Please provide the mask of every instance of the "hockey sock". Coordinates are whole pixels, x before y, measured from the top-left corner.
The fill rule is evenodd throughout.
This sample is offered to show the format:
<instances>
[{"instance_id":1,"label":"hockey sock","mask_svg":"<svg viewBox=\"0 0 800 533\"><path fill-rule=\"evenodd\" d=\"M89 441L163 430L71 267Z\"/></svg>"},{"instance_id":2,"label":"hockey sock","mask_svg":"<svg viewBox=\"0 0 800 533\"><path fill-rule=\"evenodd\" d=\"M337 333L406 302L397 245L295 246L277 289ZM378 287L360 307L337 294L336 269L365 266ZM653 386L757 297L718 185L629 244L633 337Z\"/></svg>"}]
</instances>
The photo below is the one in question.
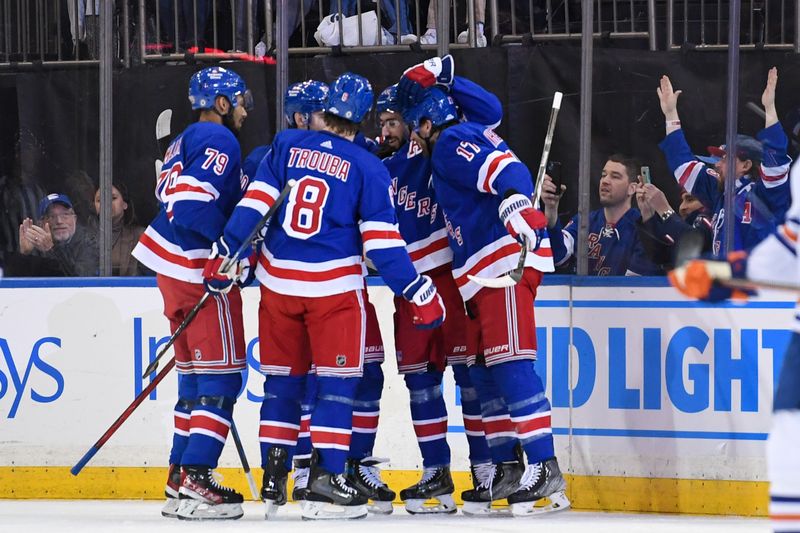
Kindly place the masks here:
<instances>
[{"instance_id":1,"label":"hockey sock","mask_svg":"<svg viewBox=\"0 0 800 533\"><path fill-rule=\"evenodd\" d=\"M352 423L352 434L348 458L360 460L372 455L377 432L380 410L380 401L384 383L384 376L382 370L382 366L380 362L364 364L363 375L356 390Z\"/></svg>"},{"instance_id":2,"label":"hockey sock","mask_svg":"<svg viewBox=\"0 0 800 533\"><path fill-rule=\"evenodd\" d=\"M406 385L409 390L411 414L415 432L423 461L423 466L427 468L432 467L446 466L450 464L450 450L446 440L447 424L447 413L441 387L443 372L428 371L423 373L404 375Z\"/></svg>"},{"instance_id":3,"label":"hockey sock","mask_svg":"<svg viewBox=\"0 0 800 533\"><path fill-rule=\"evenodd\" d=\"M273 447L280 447L286 449L287 453L286 465L287 471L292 469L291 463L300 430L301 404L306 376L285 376L267 375L264 385L264 399L261 405L259 435L262 468L267 465L269 449Z\"/></svg>"},{"instance_id":4,"label":"hockey sock","mask_svg":"<svg viewBox=\"0 0 800 533\"><path fill-rule=\"evenodd\" d=\"M197 389L198 397L191 414L190 433L187 446L182 456L180 464L185 465L204 465L215 469L226 440L231 423L233 408L237 394L242 384L242 376L241 372L223 374L197 375Z\"/></svg>"},{"instance_id":5,"label":"hockey sock","mask_svg":"<svg viewBox=\"0 0 800 533\"><path fill-rule=\"evenodd\" d=\"M311 419L311 443L318 453L318 465L325 470L334 474L340 474L344 472L351 439L353 408L353 402L360 378L345 378L325 376L317 376L317 383L318 393L316 403Z\"/></svg>"},{"instance_id":6,"label":"hockey sock","mask_svg":"<svg viewBox=\"0 0 800 533\"><path fill-rule=\"evenodd\" d=\"M174 424L173 441L169 460L169 464L180 465L181 458L188 443L189 437L191 414L193 408L197 397L197 376L193 374L178 374L178 400L174 409Z\"/></svg>"},{"instance_id":7,"label":"hockey sock","mask_svg":"<svg viewBox=\"0 0 800 533\"><path fill-rule=\"evenodd\" d=\"M537 463L555 456L551 425L551 406L544 393L544 387L534 368L534 362L530 360L515 360L491 366L490 371L498 387L502 392L520 441L526 453L529 463Z\"/></svg>"},{"instance_id":8,"label":"hockey sock","mask_svg":"<svg viewBox=\"0 0 800 533\"><path fill-rule=\"evenodd\" d=\"M491 456L485 435L481 418L481 407L477 392L473 386L469 374L469 370L466 364L452 365L455 381L459 388L464 426L469 448L469 459L471 464L486 463L491 462Z\"/></svg>"},{"instance_id":9,"label":"hockey sock","mask_svg":"<svg viewBox=\"0 0 800 533\"><path fill-rule=\"evenodd\" d=\"M312 449L310 433L310 425L311 417L316 401L317 392L316 373L310 373L306 375L305 388L305 393L301 405L300 431L298 436L297 445L294 454L294 458L298 460L310 460Z\"/></svg>"},{"instance_id":10,"label":"hockey sock","mask_svg":"<svg viewBox=\"0 0 800 533\"><path fill-rule=\"evenodd\" d=\"M488 368L482 365L473 365L468 368L473 386L477 392L481 407L481 416L483 428L493 464L517 460L514 449L517 441L515 425L511 420L509 412L504 399L500 393Z\"/></svg>"}]
</instances>

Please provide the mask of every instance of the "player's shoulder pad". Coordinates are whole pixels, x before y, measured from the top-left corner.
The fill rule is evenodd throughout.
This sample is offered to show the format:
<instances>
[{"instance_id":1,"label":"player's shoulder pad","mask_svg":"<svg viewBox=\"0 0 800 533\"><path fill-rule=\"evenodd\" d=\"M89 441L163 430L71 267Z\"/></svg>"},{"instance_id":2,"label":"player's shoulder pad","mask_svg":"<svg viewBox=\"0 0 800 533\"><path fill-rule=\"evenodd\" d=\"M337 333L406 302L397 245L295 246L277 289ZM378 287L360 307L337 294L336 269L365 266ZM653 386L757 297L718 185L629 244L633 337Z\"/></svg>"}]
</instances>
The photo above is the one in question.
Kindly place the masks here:
<instances>
[{"instance_id":1,"label":"player's shoulder pad","mask_svg":"<svg viewBox=\"0 0 800 533\"><path fill-rule=\"evenodd\" d=\"M191 134L191 144L190 148L196 148L201 150L202 156L206 148L213 148L231 155L235 155L238 159L241 155L241 148L234 134L225 126L211 122L197 122L192 126L193 130Z\"/></svg>"}]
</instances>

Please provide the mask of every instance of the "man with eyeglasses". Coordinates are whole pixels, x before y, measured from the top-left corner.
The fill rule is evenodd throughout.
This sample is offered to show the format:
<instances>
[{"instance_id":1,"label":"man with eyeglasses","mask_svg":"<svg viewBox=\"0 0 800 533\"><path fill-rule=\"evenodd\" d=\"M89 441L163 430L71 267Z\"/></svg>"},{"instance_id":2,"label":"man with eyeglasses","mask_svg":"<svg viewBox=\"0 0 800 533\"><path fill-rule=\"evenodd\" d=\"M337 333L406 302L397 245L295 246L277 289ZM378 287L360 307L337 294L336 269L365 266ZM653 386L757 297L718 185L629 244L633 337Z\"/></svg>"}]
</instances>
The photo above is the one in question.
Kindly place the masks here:
<instances>
[{"instance_id":1,"label":"man with eyeglasses","mask_svg":"<svg viewBox=\"0 0 800 533\"><path fill-rule=\"evenodd\" d=\"M29 218L24 219L19 228L19 253L27 258L18 257L7 262L6 269L7 275L33 276L98 276L99 255L96 237L79 224L70 199L65 194L51 193L41 200L38 211L39 217L38 224Z\"/></svg>"}]
</instances>

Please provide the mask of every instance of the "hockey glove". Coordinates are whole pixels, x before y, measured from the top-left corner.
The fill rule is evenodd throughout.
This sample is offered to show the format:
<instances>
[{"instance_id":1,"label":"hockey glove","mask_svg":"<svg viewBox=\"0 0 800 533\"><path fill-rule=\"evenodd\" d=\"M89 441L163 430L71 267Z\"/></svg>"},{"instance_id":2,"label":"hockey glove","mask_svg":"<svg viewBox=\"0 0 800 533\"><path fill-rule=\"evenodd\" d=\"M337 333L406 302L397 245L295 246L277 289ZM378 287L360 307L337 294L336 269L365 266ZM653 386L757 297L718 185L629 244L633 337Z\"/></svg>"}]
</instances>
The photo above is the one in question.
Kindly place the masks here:
<instances>
[{"instance_id":1,"label":"hockey glove","mask_svg":"<svg viewBox=\"0 0 800 533\"><path fill-rule=\"evenodd\" d=\"M668 278L673 287L686 296L697 299L712 302L717 302L727 299L741 299L746 298L749 292L724 286L724 282L733 278L743 278L746 271L747 254L743 252L732 252L726 261L694 259L684 265L669 272Z\"/></svg>"},{"instance_id":2,"label":"hockey glove","mask_svg":"<svg viewBox=\"0 0 800 533\"><path fill-rule=\"evenodd\" d=\"M499 216L509 233L518 240L524 237L527 241L529 250L534 251L539 248L547 223L547 218L542 212L534 208L530 199L521 193L515 193L504 199L499 208Z\"/></svg>"},{"instance_id":3,"label":"hockey glove","mask_svg":"<svg viewBox=\"0 0 800 533\"><path fill-rule=\"evenodd\" d=\"M221 272L223 263L230 263L230 258L231 252L224 238L220 238L217 242L213 243L211 253L207 261L203 271L203 278L206 291L212 293L228 293L231 289L234 283L238 281L242 275L243 269L242 263L247 263L248 260L238 261L234 264L228 264L225 272Z\"/></svg>"},{"instance_id":4,"label":"hockey glove","mask_svg":"<svg viewBox=\"0 0 800 533\"><path fill-rule=\"evenodd\" d=\"M446 314L444 304L437 290L430 277L426 276L418 275L416 279L404 289L403 296L412 304L413 310L413 324L418 329L430 329L438 327L444 322Z\"/></svg>"},{"instance_id":5,"label":"hockey glove","mask_svg":"<svg viewBox=\"0 0 800 533\"><path fill-rule=\"evenodd\" d=\"M427 60L406 70L398 83L398 99L402 107L411 107L422 101L426 94L426 90L435 85L447 92L453 84L454 76L454 62L452 56L448 54L442 58L436 57Z\"/></svg>"}]
</instances>

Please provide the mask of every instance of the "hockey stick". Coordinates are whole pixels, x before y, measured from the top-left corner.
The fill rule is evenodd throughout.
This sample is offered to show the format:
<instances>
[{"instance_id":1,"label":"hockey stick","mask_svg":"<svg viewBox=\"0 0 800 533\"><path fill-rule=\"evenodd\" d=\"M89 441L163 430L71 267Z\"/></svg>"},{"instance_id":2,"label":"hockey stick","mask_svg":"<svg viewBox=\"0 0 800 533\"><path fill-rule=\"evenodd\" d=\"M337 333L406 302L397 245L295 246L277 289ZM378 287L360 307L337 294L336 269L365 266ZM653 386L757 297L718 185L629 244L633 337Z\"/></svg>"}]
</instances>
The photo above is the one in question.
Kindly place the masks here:
<instances>
[{"instance_id":1,"label":"hockey stick","mask_svg":"<svg viewBox=\"0 0 800 533\"><path fill-rule=\"evenodd\" d=\"M261 501L254 479L251 473L250 467L237 429L233 419L231 419L231 424L230 428L232 437L242 464L254 501Z\"/></svg>"},{"instance_id":2,"label":"hockey stick","mask_svg":"<svg viewBox=\"0 0 800 533\"><path fill-rule=\"evenodd\" d=\"M260 230L277 211L292 188L296 184L295 180L289 179L286 184L273 204L258 222L250 233L233 255L225 260L220 268L220 272L224 274L238 261L241 254L251 243ZM144 371L142 377L143 378L157 369L160 360L182 332L192 321L202 306L208 298L210 293L206 292L195 305L175 331L166 344L159 352L153 360Z\"/></svg>"},{"instance_id":3,"label":"hockey stick","mask_svg":"<svg viewBox=\"0 0 800 533\"><path fill-rule=\"evenodd\" d=\"M133 412L156 387L164 378L175 365L175 357L173 357L148 385L142 391L99 439L73 467L70 471L76 477L86 465L106 442L119 428Z\"/></svg>"},{"instance_id":4,"label":"hockey stick","mask_svg":"<svg viewBox=\"0 0 800 533\"><path fill-rule=\"evenodd\" d=\"M166 140L169 136L171 132L171 127L172 109L165 109L158 115L156 122L156 131L155 133L158 146L159 155L155 162L155 172L157 180L160 175L163 164L163 160L161 159L165 154L168 147Z\"/></svg>"},{"instance_id":5,"label":"hockey stick","mask_svg":"<svg viewBox=\"0 0 800 533\"><path fill-rule=\"evenodd\" d=\"M533 204L534 208L538 208L541 197L543 182L552 142L557 119L563 97L563 93L557 91L554 95L547 131L534 189ZM482 286L492 288L503 288L513 286L519 282L523 276L528 250L528 239L523 237L523 241L517 267L507 274L497 278L484 278L467 274L468 279Z\"/></svg>"},{"instance_id":6,"label":"hockey stick","mask_svg":"<svg viewBox=\"0 0 800 533\"><path fill-rule=\"evenodd\" d=\"M705 242L705 237L701 231L692 229L681 236L676 246L676 268L681 268L689 261L700 258ZM759 288L791 292L800 293L800 285L795 284L761 280L738 278L723 279L715 278L715 281L728 288L753 291Z\"/></svg>"}]
</instances>

